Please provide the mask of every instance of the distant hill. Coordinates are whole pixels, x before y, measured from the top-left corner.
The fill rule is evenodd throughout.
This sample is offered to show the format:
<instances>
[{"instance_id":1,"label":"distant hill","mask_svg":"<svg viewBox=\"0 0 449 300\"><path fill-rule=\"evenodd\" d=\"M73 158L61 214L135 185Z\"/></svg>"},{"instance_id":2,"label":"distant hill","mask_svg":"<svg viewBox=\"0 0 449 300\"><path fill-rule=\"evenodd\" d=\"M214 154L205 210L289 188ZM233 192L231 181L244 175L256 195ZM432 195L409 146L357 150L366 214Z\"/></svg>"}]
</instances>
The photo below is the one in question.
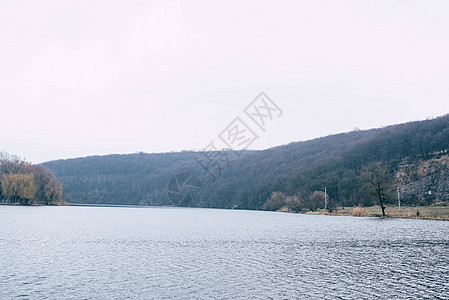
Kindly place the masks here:
<instances>
[{"instance_id":1,"label":"distant hill","mask_svg":"<svg viewBox=\"0 0 449 300\"><path fill-rule=\"evenodd\" d=\"M64 190L70 201L80 203L161 205L172 205L174 184L185 179L192 180L191 174L196 179L198 195L191 195L193 199L185 205L209 207L261 209L272 193L278 191L291 195L296 194L307 198L315 191L322 191L326 185L330 200L339 205L372 205L374 200L365 191L359 175L363 166L374 161L382 161L396 176L395 184L403 190L403 202L409 204L425 204L449 201L449 183L446 179L447 170L445 160L449 146L449 114L435 119L407 123L363 131L354 131L286 145L260 151L248 151L236 156L231 150L219 153L189 152L150 154L140 153L125 155L115 155L99 156L52 161L43 164L51 170L63 184ZM205 157L211 164L210 169L214 169L215 179L198 163L204 163ZM419 173L420 167L429 165L435 166ZM186 195L184 190L178 194ZM427 189L436 189L433 193Z\"/></svg>"}]
</instances>

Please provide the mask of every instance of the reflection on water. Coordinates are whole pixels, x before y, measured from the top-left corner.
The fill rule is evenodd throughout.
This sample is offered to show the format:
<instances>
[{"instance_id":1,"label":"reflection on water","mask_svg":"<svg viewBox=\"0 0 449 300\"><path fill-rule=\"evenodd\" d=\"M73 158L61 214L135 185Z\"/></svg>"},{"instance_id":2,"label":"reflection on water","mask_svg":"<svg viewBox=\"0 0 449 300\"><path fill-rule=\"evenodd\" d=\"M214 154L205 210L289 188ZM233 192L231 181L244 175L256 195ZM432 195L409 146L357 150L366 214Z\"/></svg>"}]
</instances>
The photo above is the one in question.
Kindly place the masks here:
<instances>
[{"instance_id":1,"label":"reflection on water","mask_svg":"<svg viewBox=\"0 0 449 300\"><path fill-rule=\"evenodd\" d=\"M338 217L247 211L177 208L73 207L4 207L0 208L0 249L2 256L0 263L0 298L105 299L155 299L230 298L234 299L349 298L449 298L449 222L413 220Z\"/></svg>"}]
</instances>

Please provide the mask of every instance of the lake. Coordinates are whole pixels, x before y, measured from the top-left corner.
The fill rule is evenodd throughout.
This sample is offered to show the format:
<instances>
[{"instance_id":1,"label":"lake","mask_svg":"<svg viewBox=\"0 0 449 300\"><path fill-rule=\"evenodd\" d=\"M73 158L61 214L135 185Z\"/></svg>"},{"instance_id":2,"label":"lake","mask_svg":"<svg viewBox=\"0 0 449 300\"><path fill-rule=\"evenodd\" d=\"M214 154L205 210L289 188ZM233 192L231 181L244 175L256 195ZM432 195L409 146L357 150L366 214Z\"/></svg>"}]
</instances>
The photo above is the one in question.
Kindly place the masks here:
<instances>
[{"instance_id":1,"label":"lake","mask_svg":"<svg viewBox=\"0 0 449 300\"><path fill-rule=\"evenodd\" d=\"M416 298L449 299L449 222L417 220L319 216L256 211L155 207L22 207L0 206L0 299L245 299L309 299Z\"/></svg>"}]
</instances>

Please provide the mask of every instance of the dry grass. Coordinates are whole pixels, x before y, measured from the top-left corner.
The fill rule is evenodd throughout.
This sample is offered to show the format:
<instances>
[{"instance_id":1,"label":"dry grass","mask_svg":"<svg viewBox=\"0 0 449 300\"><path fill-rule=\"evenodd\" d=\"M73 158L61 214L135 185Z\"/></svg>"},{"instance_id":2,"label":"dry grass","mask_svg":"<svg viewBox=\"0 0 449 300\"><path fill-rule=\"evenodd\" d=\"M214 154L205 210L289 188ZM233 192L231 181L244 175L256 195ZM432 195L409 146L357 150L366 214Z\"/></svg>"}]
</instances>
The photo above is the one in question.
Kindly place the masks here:
<instances>
[{"instance_id":1,"label":"dry grass","mask_svg":"<svg viewBox=\"0 0 449 300\"><path fill-rule=\"evenodd\" d=\"M449 221L449 206L420 206L416 207L402 206L400 210L397 206L386 206L385 212L387 217L400 218L426 219L431 220L440 220ZM380 206L363 207L357 206L359 207L350 207L338 208L332 212L322 209L312 212L306 212L306 214L323 215L353 216L368 217L382 217L382 212Z\"/></svg>"},{"instance_id":2,"label":"dry grass","mask_svg":"<svg viewBox=\"0 0 449 300\"><path fill-rule=\"evenodd\" d=\"M449 220L449 207L445 206L430 206L408 207L401 207L401 210L396 206L392 207L387 207L386 214L391 217L413 218L426 219L445 220Z\"/></svg>"},{"instance_id":3,"label":"dry grass","mask_svg":"<svg viewBox=\"0 0 449 300\"><path fill-rule=\"evenodd\" d=\"M279 212L292 212L287 206L283 206L283 207L277 210Z\"/></svg>"},{"instance_id":4,"label":"dry grass","mask_svg":"<svg viewBox=\"0 0 449 300\"><path fill-rule=\"evenodd\" d=\"M411 207L401 206L401 210L396 206L387 206L385 210L387 217L408 218L426 219L441 220L449 220L449 206L427 206ZM340 215L361 216L362 211L364 212L364 216L374 217L378 217L382 216L382 214L380 206L373 206L369 207L365 207L361 208L357 207L345 207L344 210L339 209L333 214Z\"/></svg>"},{"instance_id":5,"label":"dry grass","mask_svg":"<svg viewBox=\"0 0 449 300\"><path fill-rule=\"evenodd\" d=\"M363 207L359 206L357 207L355 207L352 212L352 216L363 217L364 217L368 216L368 214Z\"/></svg>"}]
</instances>

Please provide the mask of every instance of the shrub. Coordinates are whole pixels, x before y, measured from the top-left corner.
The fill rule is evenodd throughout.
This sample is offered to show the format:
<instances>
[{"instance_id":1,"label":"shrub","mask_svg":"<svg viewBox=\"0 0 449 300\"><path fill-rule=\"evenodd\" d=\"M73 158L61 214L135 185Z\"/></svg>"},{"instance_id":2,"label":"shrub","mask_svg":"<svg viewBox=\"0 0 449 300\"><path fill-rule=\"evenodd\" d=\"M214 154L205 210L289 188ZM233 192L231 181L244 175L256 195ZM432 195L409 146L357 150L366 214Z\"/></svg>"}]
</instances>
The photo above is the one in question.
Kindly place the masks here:
<instances>
[{"instance_id":1,"label":"shrub","mask_svg":"<svg viewBox=\"0 0 449 300\"><path fill-rule=\"evenodd\" d=\"M359 206L355 207L352 213L352 216L362 217L367 216L368 216L368 215L363 207Z\"/></svg>"},{"instance_id":2,"label":"shrub","mask_svg":"<svg viewBox=\"0 0 449 300\"><path fill-rule=\"evenodd\" d=\"M286 195L281 192L273 192L270 197L263 206L264 211L265 210L268 210L275 211L280 209L286 205Z\"/></svg>"},{"instance_id":3,"label":"shrub","mask_svg":"<svg viewBox=\"0 0 449 300\"><path fill-rule=\"evenodd\" d=\"M289 211L295 212L299 212L303 210L304 206L304 204L301 198L297 195L292 195L294 196L288 196L286 199L286 205Z\"/></svg>"}]
</instances>

